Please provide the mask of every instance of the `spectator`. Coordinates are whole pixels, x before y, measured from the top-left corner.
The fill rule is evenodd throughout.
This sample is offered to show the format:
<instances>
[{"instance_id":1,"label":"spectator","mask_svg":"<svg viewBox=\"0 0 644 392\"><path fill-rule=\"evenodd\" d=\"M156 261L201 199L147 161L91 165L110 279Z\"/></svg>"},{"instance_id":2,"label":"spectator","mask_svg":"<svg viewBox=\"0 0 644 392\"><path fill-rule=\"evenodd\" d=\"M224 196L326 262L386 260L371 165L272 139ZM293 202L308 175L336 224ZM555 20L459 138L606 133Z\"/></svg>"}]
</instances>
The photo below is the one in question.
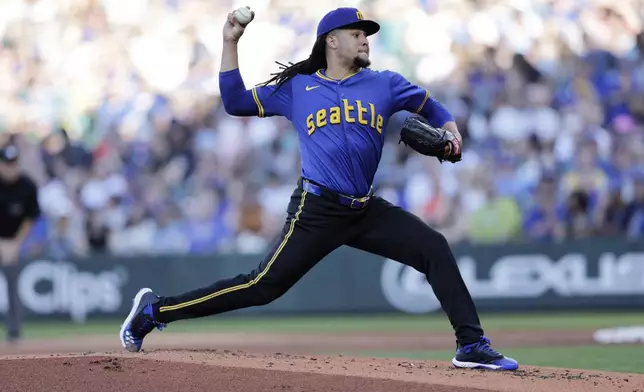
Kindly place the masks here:
<instances>
[{"instance_id":1,"label":"spectator","mask_svg":"<svg viewBox=\"0 0 644 392\"><path fill-rule=\"evenodd\" d=\"M545 176L540 182L537 187L536 194L536 202L528 208L524 215L523 222L523 231L526 239L533 241L551 241L563 238L564 234L562 223L562 217L563 211L557 203L556 190L556 179L551 176Z\"/></svg>"},{"instance_id":2,"label":"spectator","mask_svg":"<svg viewBox=\"0 0 644 392\"><path fill-rule=\"evenodd\" d=\"M604 215L602 223L599 229L601 235L608 237L619 237L626 230L627 216L627 207L619 189L615 189L610 193L605 207L604 208Z\"/></svg>"},{"instance_id":3,"label":"spectator","mask_svg":"<svg viewBox=\"0 0 644 392\"><path fill-rule=\"evenodd\" d=\"M96 212L89 212L87 220L86 232L87 234L87 241L89 245L89 249L92 254L105 254L108 250L107 244L110 233L109 229L103 220L100 213Z\"/></svg>"},{"instance_id":4,"label":"spectator","mask_svg":"<svg viewBox=\"0 0 644 392\"><path fill-rule=\"evenodd\" d=\"M253 254L262 252L270 243L262 234L262 218L263 213L260 204L253 200L248 200L241 205L241 213L239 227L239 231L236 238L235 251L242 254Z\"/></svg>"},{"instance_id":5,"label":"spectator","mask_svg":"<svg viewBox=\"0 0 644 392\"><path fill-rule=\"evenodd\" d=\"M190 243L190 252L199 254L208 253L214 253L218 251L220 246L224 245L228 239L229 233L225 226L227 214L227 203L218 196L216 190L204 190L186 204L184 212L188 219L183 228L189 239Z\"/></svg>"},{"instance_id":6,"label":"spectator","mask_svg":"<svg viewBox=\"0 0 644 392\"><path fill-rule=\"evenodd\" d=\"M485 181L484 187L485 201L481 208L474 212L470 217L469 234L469 239L475 243L486 243L508 241L516 239L520 233L521 215L520 210L515 200L509 197L498 195L491 181Z\"/></svg>"},{"instance_id":7,"label":"spectator","mask_svg":"<svg viewBox=\"0 0 644 392\"><path fill-rule=\"evenodd\" d=\"M51 234L48 240L45 252L45 255L55 260L64 260L77 255L75 251L74 245L69 235L69 220L67 215L63 214L54 223Z\"/></svg>"},{"instance_id":8,"label":"spectator","mask_svg":"<svg viewBox=\"0 0 644 392\"><path fill-rule=\"evenodd\" d=\"M569 194L564 211L563 216L565 231L565 238L586 238L598 233L593 219L591 207L591 198L587 192L583 190L576 190Z\"/></svg>"},{"instance_id":9,"label":"spectator","mask_svg":"<svg viewBox=\"0 0 644 392\"><path fill-rule=\"evenodd\" d=\"M633 200L626 206L625 217L624 221L625 225L626 233L629 238L640 238L644 233L644 176L639 176L635 181Z\"/></svg>"},{"instance_id":10,"label":"spectator","mask_svg":"<svg viewBox=\"0 0 644 392\"><path fill-rule=\"evenodd\" d=\"M182 227L181 220L180 211L173 206L163 206L157 213L157 218L158 226L154 236L153 243L151 251L156 254L184 254L190 251L190 241Z\"/></svg>"},{"instance_id":11,"label":"spectator","mask_svg":"<svg viewBox=\"0 0 644 392\"><path fill-rule=\"evenodd\" d=\"M154 237L156 232L156 223L151 215L143 205L136 204L130 207L128 214L128 219L124 227L121 231L111 232L103 219L101 220L107 240L108 248L111 253L122 255L129 255L146 254L153 250Z\"/></svg>"},{"instance_id":12,"label":"spectator","mask_svg":"<svg viewBox=\"0 0 644 392\"><path fill-rule=\"evenodd\" d=\"M604 201L609 189L609 179L602 167L602 163L597 151L597 144L593 141L583 141L580 146L571 168L564 175L562 179L562 185L564 194L571 195L576 192L576 196L570 196L576 201L573 203L581 203L588 206L583 208L591 215L591 219L595 220L599 220L600 207Z\"/></svg>"}]
</instances>

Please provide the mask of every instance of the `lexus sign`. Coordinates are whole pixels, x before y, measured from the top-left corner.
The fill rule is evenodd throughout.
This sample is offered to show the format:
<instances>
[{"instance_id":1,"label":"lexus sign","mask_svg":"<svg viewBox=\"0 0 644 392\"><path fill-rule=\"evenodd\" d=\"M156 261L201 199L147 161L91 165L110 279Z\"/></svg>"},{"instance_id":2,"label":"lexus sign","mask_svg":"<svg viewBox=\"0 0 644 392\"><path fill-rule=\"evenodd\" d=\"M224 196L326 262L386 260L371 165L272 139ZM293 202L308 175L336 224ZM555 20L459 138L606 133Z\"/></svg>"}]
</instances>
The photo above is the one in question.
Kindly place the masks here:
<instances>
[{"instance_id":1,"label":"lexus sign","mask_svg":"<svg viewBox=\"0 0 644 392\"><path fill-rule=\"evenodd\" d=\"M638 252L619 254L608 252L601 254L598 260L590 260L586 255L578 253L567 254L556 260L544 254L515 254L503 256L491 262L482 261L478 263L473 257L468 256L458 259L458 265L464 280L474 300L529 299L536 299L548 293L553 293L560 298L635 296L644 294L644 252ZM388 302L398 310L409 313L425 313L440 310L440 305L424 275L412 268L388 259L384 262L381 274L381 284L383 293Z\"/></svg>"}]
</instances>

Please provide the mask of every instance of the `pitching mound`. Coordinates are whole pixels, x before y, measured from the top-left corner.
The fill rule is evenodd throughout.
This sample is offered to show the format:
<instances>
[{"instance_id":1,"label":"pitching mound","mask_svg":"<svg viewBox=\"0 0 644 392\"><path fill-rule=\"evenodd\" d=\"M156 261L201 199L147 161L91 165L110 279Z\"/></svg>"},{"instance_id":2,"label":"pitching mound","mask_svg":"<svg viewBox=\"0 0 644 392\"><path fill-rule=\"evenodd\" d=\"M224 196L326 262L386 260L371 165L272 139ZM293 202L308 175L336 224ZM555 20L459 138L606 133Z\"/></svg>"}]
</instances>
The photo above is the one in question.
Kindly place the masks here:
<instances>
[{"instance_id":1,"label":"pitching mound","mask_svg":"<svg viewBox=\"0 0 644 392\"><path fill-rule=\"evenodd\" d=\"M277 351L292 353L324 353L374 351L415 351L445 349L451 350L455 348L454 335L450 333L392 332L370 333L242 333L232 333L153 333L146 338L145 348L174 350L179 349L207 349L214 348L252 352L273 353ZM26 340L16 344L8 345L0 340L0 355L49 354L90 351L95 352L108 352L116 349L120 346L115 336L91 335L71 338ZM506 331L492 336L493 345L503 347L557 345L578 345L593 344L593 331L543 331L539 332L521 331Z\"/></svg>"},{"instance_id":2,"label":"pitching mound","mask_svg":"<svg viewBox=\"0 0 644 392\"><path fill-rule=\"evenodd\" d=\"M136 354L114 353L5 357L0 360L0 377L3 392L55 391L130 392L155 390L185 392L210 390L220 392L295 391L309 392L352 391L382 392L387 391L432 391L436 392L493 391L542 391L547 392L567 390L577 392L596 391L600 392L613 391L644 392L644 375L527 367L515 372L472 371L455 369L445 362L399 360L395 359L310 356L277 353L271 354L253 354L242 351L160 350Z\"/></svg>"}]
</instances>

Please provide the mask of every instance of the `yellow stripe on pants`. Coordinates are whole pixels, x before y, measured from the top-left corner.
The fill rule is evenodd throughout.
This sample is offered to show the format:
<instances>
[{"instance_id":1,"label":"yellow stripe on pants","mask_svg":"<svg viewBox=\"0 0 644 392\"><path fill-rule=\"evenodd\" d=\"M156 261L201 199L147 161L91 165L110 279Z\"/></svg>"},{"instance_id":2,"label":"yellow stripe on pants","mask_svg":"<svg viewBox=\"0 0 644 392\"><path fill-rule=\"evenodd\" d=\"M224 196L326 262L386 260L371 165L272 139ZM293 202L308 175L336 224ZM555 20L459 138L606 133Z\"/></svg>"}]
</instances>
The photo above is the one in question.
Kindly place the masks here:
<instances>
[{"instance_id":1,"label":"yellow stripe on pants","mask_svg":"<svg viewBox=\"0 0 644 392\"><path fill-rule=\"evenodd\" d=\"M260 281L263 276L267 273L287 243L293 232L300 215L302 212L307 193L305 190L301 197L301 201L297 212L294 218L291 222L289 229L284 238L267 264L266 268L256 277L247 283L223 289L203 297L179 304L168 306L159 307L159 312L165 312L180 309L201 303L217 297L224 294L248 288Z\"/></svg>"}]
</instances>

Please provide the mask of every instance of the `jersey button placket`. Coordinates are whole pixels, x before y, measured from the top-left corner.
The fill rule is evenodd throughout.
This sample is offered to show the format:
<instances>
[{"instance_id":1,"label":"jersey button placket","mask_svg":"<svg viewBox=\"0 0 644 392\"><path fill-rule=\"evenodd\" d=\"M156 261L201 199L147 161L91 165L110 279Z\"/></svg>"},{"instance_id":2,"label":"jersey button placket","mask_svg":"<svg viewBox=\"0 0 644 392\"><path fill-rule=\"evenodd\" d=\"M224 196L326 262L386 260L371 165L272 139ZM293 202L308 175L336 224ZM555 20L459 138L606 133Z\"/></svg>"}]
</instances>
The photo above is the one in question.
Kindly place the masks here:
<instances>
[{"instance_id":1,"label":"jersey button placket","mask_svg":"<svg viewBox=\"0 0 644 392\"><path fill-rule=\"evenodd\" d=\"M352 148L351 144L349 140L347 129L349 126L344 115L345 111L344 103L343 99L345 99L345 95L341 89L341 81L336 82L336 90L338 94L340 102L340 106L343 114L342 117L344 117L344 121L342 121L342 129L346 147L348 154L348 160L351 172L351 178L355 180L355 171L353 166L352 153Z\"/></svg>"}]
</instances>

